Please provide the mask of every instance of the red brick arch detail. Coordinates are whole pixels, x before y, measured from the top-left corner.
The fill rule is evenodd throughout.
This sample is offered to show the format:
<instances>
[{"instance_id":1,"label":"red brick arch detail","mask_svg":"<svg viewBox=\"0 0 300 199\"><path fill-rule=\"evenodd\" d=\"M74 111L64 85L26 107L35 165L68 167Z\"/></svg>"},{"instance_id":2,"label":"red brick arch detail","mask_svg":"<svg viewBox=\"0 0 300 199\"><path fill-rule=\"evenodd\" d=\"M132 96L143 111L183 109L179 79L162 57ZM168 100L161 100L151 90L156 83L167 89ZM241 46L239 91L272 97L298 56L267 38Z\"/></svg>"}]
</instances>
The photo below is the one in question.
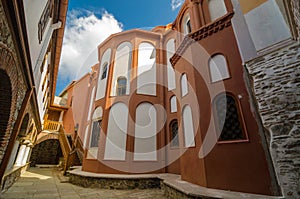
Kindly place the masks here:
<instances>
[{"instance_id":1,"label":"red brick arch detail","mask_svg":"<svg viewBox=\"0 0 300 199\"><path fill-rule=\"evenodd\" d=\"M10 139L13 126L14 123L16 118L15 117L18 94L18 77L17 64L16 59L14 55L9 49L6 45L1 42L0 43L0 69L4 70L9 77L11 85L11 103L9 104L1 104L4 106L9 106L10 108L10 112L8 121L7 126L5 132L0 132L4 134L4 139L2 139L1 144L2 151L5 153L8 143ZM0 164L2 161L3 156L0 157L0 158Z\"/></svg>"}]
</instances>

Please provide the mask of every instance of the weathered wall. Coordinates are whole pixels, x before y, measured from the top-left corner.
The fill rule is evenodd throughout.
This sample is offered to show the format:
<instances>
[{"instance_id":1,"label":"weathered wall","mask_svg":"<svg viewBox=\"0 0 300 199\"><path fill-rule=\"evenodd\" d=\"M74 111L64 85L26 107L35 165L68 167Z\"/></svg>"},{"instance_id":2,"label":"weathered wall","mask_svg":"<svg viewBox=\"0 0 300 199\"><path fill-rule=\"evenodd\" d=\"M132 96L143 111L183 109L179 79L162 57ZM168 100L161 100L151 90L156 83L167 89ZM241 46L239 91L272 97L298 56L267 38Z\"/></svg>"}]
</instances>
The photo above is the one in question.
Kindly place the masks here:
<instances>
[{"instance_id":1,"label":"weathered wall","mask_svg":"<svg viewBox=\"0 0 300 199\"><path fill-rule=\"evenodd\" d=\"M247 64L247 68L252 80L254 93L257 103L262 122L265 128L270 146L270 150L278 180L285 196L288 197L295 198L300 197L299 177L300 171L300 131L299 127L300 121L300 62L300 43L294 42L296 43L259 58Z\"/></svg>"},{"instance_id":2,"label":"weathered wall","mask_svg":"<svg viewBox=\"0 0 300 199\"><path fill-rule=\"evenodd\" d=\"M59 163L59 157L62 157L62 154L60 146L59 141L55 139L51 139L40 143L33 148L30 160L31 164L29 165L34 166L37 164L40 164L55 165Z\"/></svg>"}]
</instances>

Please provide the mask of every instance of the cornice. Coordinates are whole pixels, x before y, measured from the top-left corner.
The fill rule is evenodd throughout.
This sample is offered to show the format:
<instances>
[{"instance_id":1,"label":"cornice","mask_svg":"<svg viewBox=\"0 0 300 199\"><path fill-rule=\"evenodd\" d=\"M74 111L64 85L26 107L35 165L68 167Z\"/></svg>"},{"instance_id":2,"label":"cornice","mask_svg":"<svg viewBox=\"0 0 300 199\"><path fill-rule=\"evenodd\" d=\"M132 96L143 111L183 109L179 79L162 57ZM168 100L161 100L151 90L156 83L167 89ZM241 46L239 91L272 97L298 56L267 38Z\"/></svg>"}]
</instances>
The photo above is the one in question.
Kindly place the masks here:
<instances>
[{"instance_id":1,"label":"cornice","mask_svg":"<svg viewBox=\"0 0 300 199\"><path fill-rule=\"evenodd\" d=\"M177 63L187 48L193 43L197 41L199 41L220 31L232 25L231 20L234 14L233 12L230 12L219 19L200 28L200 29L185 36L183 40L177 49L175 53L171 58L170 61L173 66Z\"/></svg>"}]
</instances>

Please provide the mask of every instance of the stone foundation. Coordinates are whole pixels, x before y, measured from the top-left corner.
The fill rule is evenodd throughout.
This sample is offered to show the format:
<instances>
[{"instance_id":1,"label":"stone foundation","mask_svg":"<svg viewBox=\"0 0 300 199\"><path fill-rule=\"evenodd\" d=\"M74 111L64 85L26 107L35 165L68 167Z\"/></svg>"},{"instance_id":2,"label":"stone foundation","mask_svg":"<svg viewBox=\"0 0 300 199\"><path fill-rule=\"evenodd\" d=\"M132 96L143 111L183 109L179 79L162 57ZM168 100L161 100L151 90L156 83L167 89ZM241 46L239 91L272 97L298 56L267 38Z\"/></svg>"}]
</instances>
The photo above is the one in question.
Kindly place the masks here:
<instances>
[{"instance_id":1,"label":"stone foundation","mask_svg":"<svg viewBox=\"0 0 300 199\"><path fill-rule=\"evenodd\" d=\"M27 170L28 166L28 164L24 165L26 166L18 167L13 168L11 171L10 171L5 174L2 179L1 186L1 193L2 193L6 191L18 180L22 173L23 173Z\"/></svg>"}]
</instances>

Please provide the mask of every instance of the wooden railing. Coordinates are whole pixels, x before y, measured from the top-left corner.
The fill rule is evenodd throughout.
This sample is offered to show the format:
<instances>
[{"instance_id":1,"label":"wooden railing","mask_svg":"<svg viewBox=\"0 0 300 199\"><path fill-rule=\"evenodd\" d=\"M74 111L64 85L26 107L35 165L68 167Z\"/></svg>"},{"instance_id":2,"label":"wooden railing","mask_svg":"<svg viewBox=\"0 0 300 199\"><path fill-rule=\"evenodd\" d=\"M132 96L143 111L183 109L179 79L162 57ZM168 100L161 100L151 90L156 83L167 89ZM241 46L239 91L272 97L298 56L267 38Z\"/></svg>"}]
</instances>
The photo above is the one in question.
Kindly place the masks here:
<instances>
[{"instance_id":1,"label":"wooden railing","mask_svg":"<svg viewBox=\"0 0 300 199\"><path fill-rule=\"evenodd\" d=\"M43 128L43 130L47 130L55 132L59 132L61 126L61 122L58 122L49 120L45 120Z\"/></svg>"},{"instance_id":2,"label":"wooden railing","mask_svg":"<svg viewBox=\"0 0 300 199\"><path fill-rule=\"evenodd\" d=\"M81 163L82 163L83 157L83 150L82 143L78 136L76 132L75 135L72 146L70 146L68 139L66 135L62 126L61 126L59 130L59 139L61 147L64 157L65 161L64 168L64 174L66 174L66 172L70 167L74 165L76 158L78 158L80 162Z\"/></svg>"}]
</instances>

